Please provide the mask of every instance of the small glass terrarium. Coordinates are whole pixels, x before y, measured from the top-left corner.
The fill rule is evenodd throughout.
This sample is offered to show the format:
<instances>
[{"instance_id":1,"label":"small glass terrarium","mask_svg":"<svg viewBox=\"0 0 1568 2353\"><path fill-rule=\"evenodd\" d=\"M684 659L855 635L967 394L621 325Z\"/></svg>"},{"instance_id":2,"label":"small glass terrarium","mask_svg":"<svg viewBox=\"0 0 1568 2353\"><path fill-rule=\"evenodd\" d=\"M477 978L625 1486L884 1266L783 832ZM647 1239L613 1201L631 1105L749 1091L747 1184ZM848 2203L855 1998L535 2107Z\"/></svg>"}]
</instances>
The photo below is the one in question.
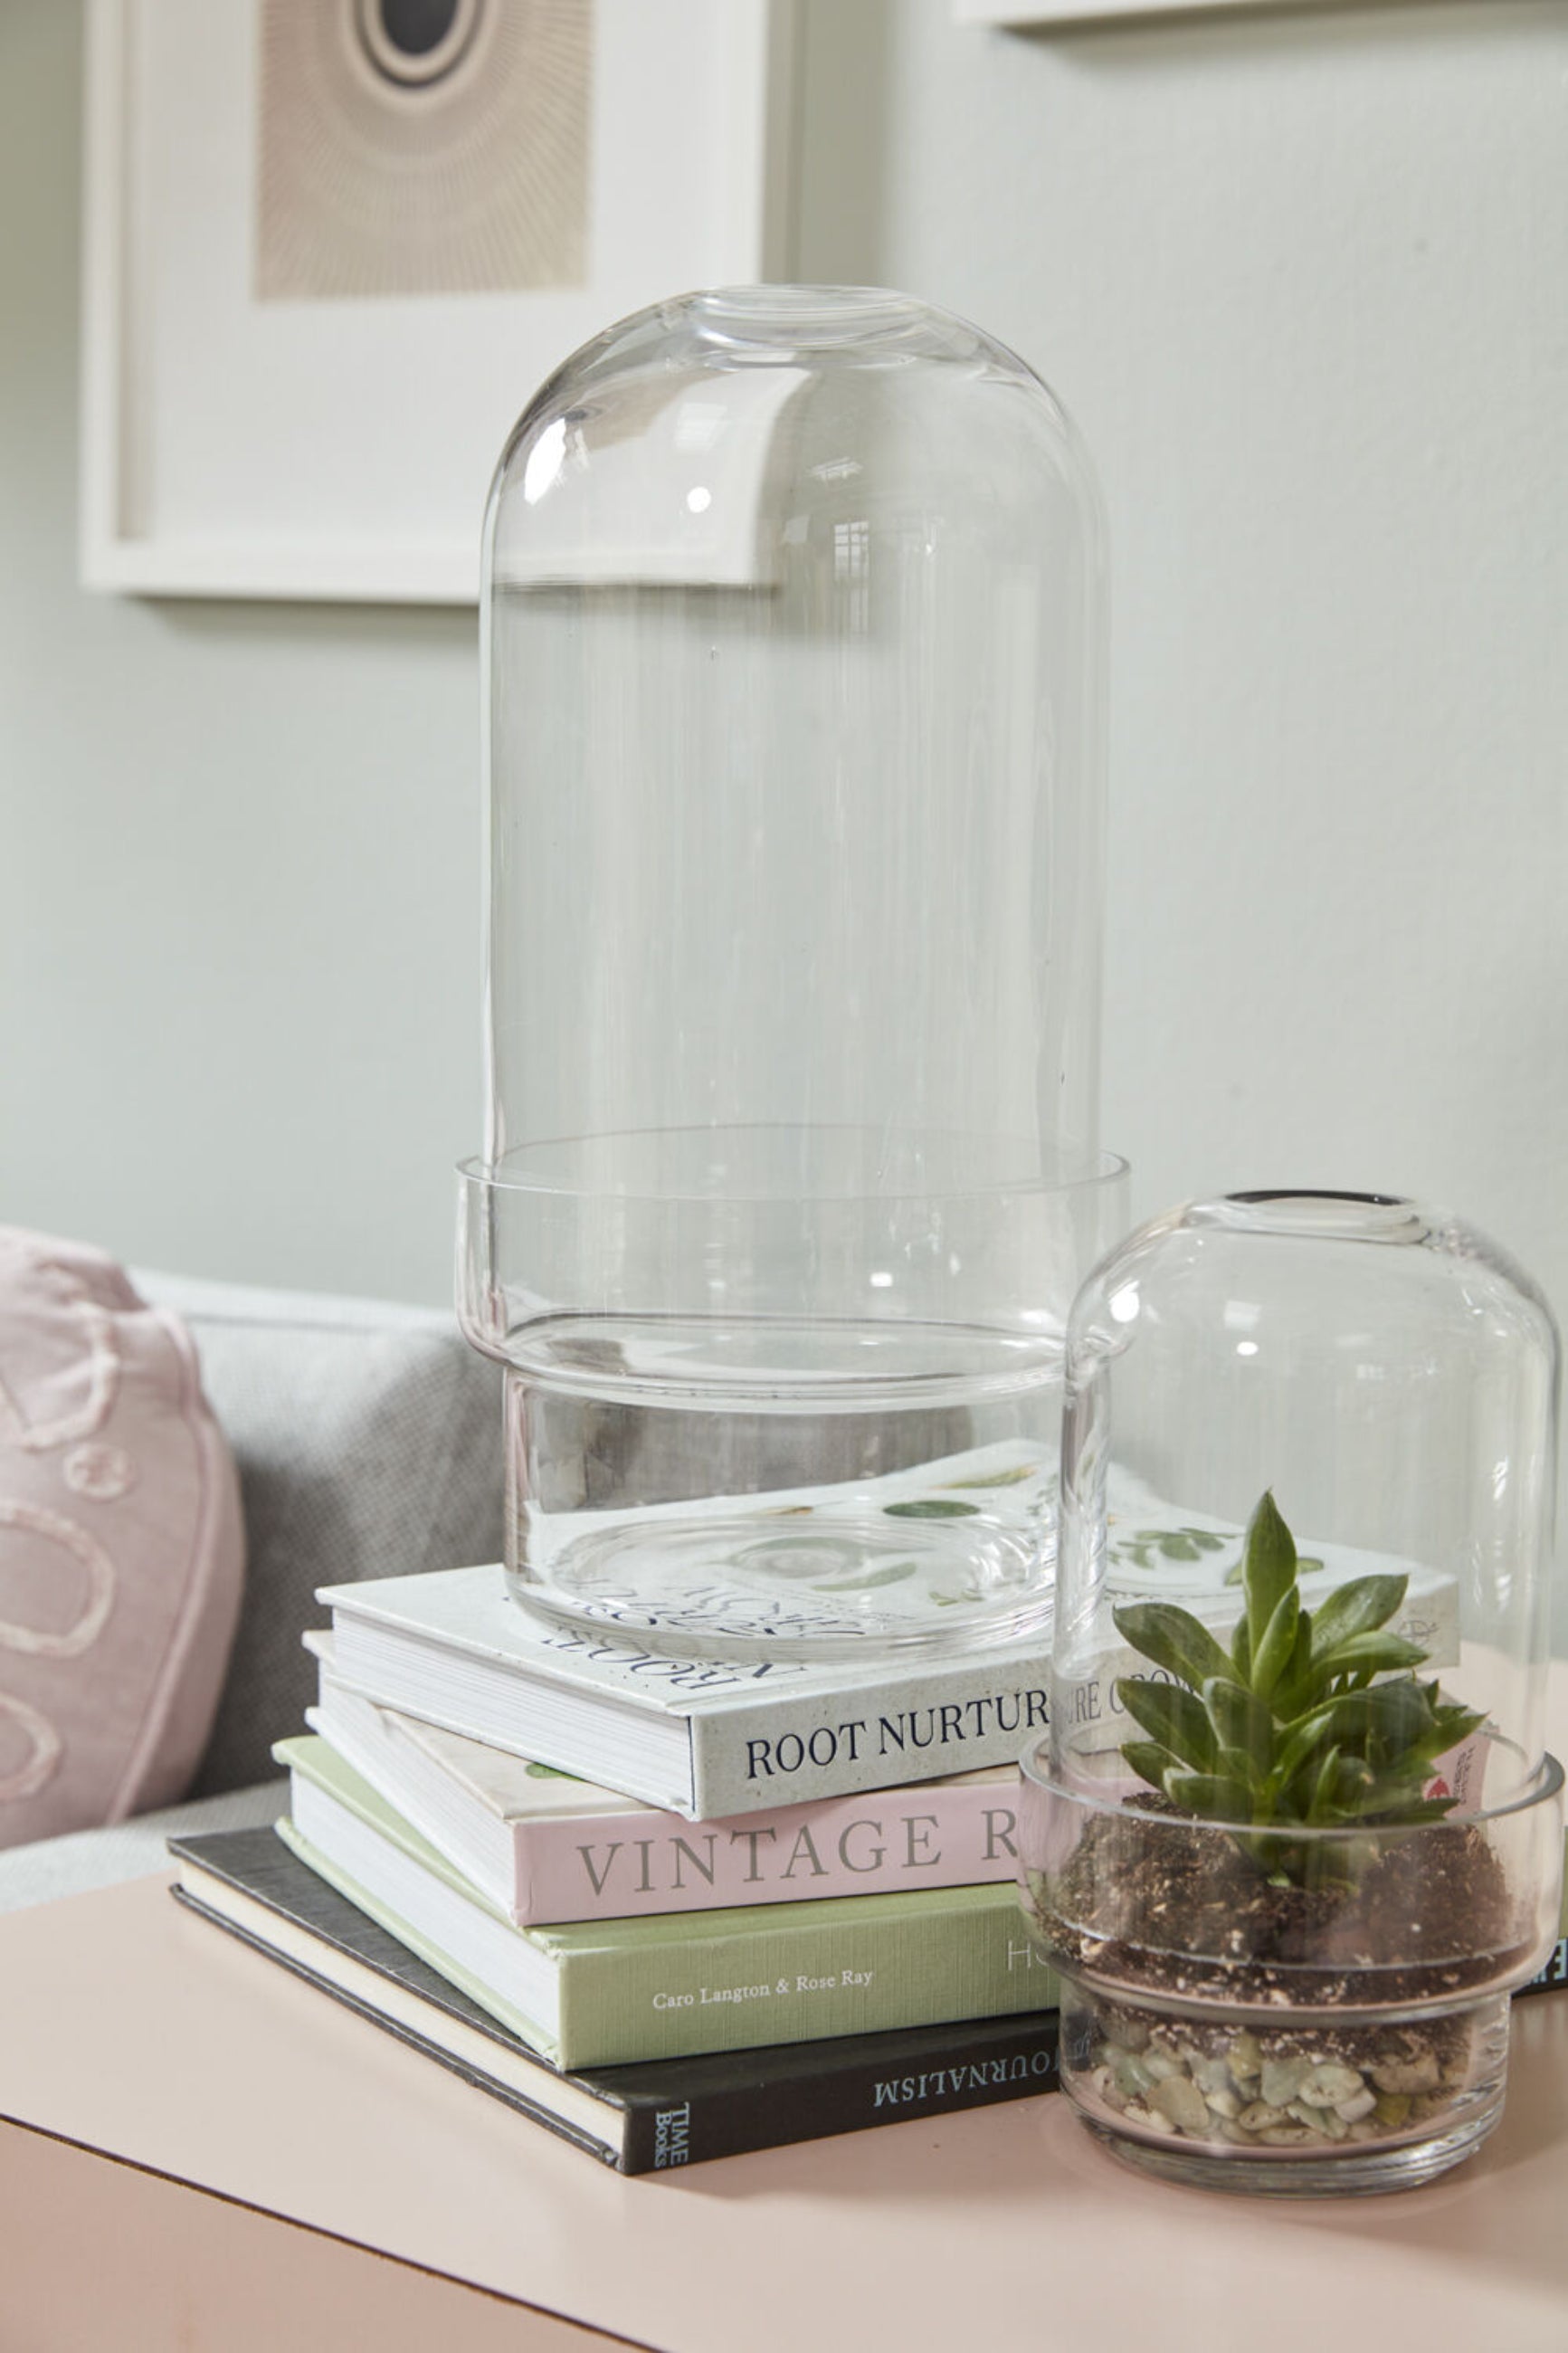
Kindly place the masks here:
<instances>
[{"instance_id":1,"label":"small glass terrarium","mask_svg":"<svg viewBox=\"0 0 1568 2353\"><path fill-rule=\"evenodd\" d=\"M500 462L486 526L483 604L488 785L487 1145L463 1175L458 1300L467 1334L506 1367L509 1577L516 1596L565 1623L611 1620L665 1648L804 1656L934 1649L1043 1627L1049 1599L1065 1318L1086 1269L1123 1227L1121 1166L1100 1155L1097 1113L1101 886L1102 568L1098 497L1082 448L1057 401L1023 363L964 322L897 294L857 289L754 287L684 296L622 322L570 359L526 410Z\"/></svg>"},{"instance_id":2,"label":"small glass terrarium","mask_svg":"<svg viewBox=\"0 0 1568 2353\"><path fill-rule=\"evenodd\" d=\"M1562 1771L1542 1747L1559 1351L1552 1316L1531 1281L1482 1235L1405 1200L1362 1195L1254 1193L1191 1205L1141 1229L1095 1271L1072 1312L1064 1422L1062 1530L1048 1741L1026 1757L1019 1849L1022 1895L1033 1935L1062 1976L1062 2082L1089 2127L1132 2163L1188 2183L1289 2195L1394 2189L1427 2179L1467 2156L1496 2124L1503 2104L1510 1991L1537 1971L1556 1935L1563 1856Z\"/></svg>"}]
</instances>

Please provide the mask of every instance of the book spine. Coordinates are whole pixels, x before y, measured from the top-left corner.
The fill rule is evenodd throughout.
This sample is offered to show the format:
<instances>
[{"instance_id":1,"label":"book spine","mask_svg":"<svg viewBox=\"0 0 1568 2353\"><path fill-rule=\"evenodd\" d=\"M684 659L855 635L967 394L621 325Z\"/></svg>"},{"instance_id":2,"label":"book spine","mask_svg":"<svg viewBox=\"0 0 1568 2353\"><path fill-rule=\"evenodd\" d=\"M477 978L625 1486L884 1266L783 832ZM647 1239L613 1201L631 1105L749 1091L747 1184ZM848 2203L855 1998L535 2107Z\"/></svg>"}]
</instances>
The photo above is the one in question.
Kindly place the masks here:
<instances>
[{"instance_id":1,"label":"book spine","mask_svg":"<svg viewBox=\"0 0 1568 2353\"><path fill-rule=\"evenodd\" d=\"M824 2066L810 2073L769 2073L692 2096L627 2100L619 2167L628 2174L659 2170L816 2138L840 2136L888 2123L1039 2095L1059 2089L1058 2013L1030 2012L999 2039L994 2021L952 2026L952 2039L912 2058L892 2050L868 2060L855 2042L845 2042L842 2067ZM1568 1986L1568 1941L1563 1938L1542 1970L1514 1998Z\"/></svg>"},{"instance_id":2,"label":"book spine","mask_svg":"<svg viewBox=\"0 0 1568 2353\"><path fill-rule=\"evenodd\" d=\"M681 2099L628 2102L620 2168L629 2174L657 2171L816 2138L842 2136L888 2123L1035 2096L1058 2089L1058 2018L1030 2013L1000 2039L992 2026L972 2033L955 2025L951 2041L910 2062L892 2053L868 2060L847 2043L842 2068L792 2074L773 2074Z\"/></svg>"},{"instance_id":3,"label":"book spine","mask_svg":"<svg viewBox=\"0 0 1568 2353\"><path fill-rule=\"evenodd\" d=\"M1046 1662L1041 1654L1014 1650L932 1669L929 1674L803 1694L785 1683L689 1711L695 1815L710 1818L752 1813L804 1799L834 1797L916 1782L1016 1761L1021 1747L1047 1726Z\"/></svg>"},{"instance_id":4,"label":"book spine","mask_svg":"<svg viewBox=\"0 0 1568 2353\"><path fill-rule=\"evenodd\" d=\"M515 1918L523 1926L710 1910L714 1908L1010 1881L1016 1873L1016 1793L1007 1781L878 1789L867 1797L826 1799L719 1821L691 1821L661 1810L513 1821Z\"/></svg>"},{"instance_id":5,"label":"book spine","mask_svg":"<svg viewBox=\"0 0 1568 2353\"><path fill-rule=\"evenodd\" d=\"M559 1975L559 2062L568 2068L595 2067L1008 2015L1057 2005L1056 1978L1029 1945L1013 1887L1007 1886L932 1892L918 1908L902 1899L868 1898L864 1916L847 1924L837 1905L830 1920L813 1919L824 1907L809 1904L771 1907L753 1930L653 1943L636 1939L565 1957Z\"/></svg>"}]
</instances>

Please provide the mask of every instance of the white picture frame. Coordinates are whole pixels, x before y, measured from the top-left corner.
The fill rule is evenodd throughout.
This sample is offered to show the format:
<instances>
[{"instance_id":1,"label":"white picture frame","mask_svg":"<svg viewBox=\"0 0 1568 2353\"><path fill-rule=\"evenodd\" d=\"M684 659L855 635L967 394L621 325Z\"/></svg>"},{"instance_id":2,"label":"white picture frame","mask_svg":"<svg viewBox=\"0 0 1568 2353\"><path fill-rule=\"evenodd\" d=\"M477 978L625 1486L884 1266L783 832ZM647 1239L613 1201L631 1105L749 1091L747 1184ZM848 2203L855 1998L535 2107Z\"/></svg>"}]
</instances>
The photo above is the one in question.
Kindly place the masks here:
<instances>
[{"instance_id":1,"label":"white picture frame","mask_svg":"<svg viewBox=\"0 0 1568 2353\"><path fill-rule=\"evenodd\" d=\"M953 12L958 22L1021 29L1089 25L1122 18L1206 14L1237 8L1300 7L1324 5L1324 0L953 0Z\"/></svg>"},{"instance_id":2,"label":"white picture frame","mask_svg":"<svg viewBox=\"0 0 1568 2353\"><path fill-rule=\"evenodd\" d=\"M456 604L477 602L483 499L507 433L538 385L572 351L616 318L692 287L786 276L795 0L594 0L585 283L536 290L278 301L254 291L258 0L89 0L86 87L81 421L80 573L89 589L163 596Z\"/></svg>"}]
</instances>

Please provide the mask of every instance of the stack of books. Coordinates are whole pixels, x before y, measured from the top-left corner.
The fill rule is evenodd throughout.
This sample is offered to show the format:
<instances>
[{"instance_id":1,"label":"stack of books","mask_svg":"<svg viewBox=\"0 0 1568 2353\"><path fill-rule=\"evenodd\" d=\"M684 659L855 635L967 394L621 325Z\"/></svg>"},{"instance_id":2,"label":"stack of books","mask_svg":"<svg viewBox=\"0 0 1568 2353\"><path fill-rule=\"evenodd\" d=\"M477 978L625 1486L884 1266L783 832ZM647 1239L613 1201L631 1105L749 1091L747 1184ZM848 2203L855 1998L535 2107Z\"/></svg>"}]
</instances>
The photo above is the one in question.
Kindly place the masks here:
<instances>
[{"instance_id":1,"label":"stack of books","mask_svg":"<svg viewBox=\"0 0 1568 2353\"><path fill-rule=\"evenodd\" d=\"M641 1648L620 1630L590 1636L553 1627L514 1604L496 1567L328 1588L331 1630L306 1637L321 1668L310 1733L279 1745L291 1780L290 1815L276 1827L174 1840L180 1899L378 2025L625 2172L642 2172L1047 2091L1056 2084L1055 1983L1027 1941L1015 1890L1017 1754L1045 1723L1045 1641L866 1669L683 1660ZM1568 1945L1559 1944L1536 1987L1568 1979Z\"/></svg>"},{"instance_id":2,"label":"stack of books","mask_svg":"<svg viewBox=\"0 0 1568 2353\"><path fill-rule=\"evenodd\" d=\"M176 1840L181 1899L385 2029L623 2170L634 2173L1037 2093L1055 2084L1055 1986L1026 1937L1015 1888L1016 1757L1045 1716L1046 1641L868 1669L676 1660L607 1629L602 1638L555 1628L510 1599L499 1567L481 1567L331 1588L331 1630L307 1637L321 1668L310 1733L279 1746L292 1781L289 1819L268 1830Z\"/></svg>"}]
</instances>

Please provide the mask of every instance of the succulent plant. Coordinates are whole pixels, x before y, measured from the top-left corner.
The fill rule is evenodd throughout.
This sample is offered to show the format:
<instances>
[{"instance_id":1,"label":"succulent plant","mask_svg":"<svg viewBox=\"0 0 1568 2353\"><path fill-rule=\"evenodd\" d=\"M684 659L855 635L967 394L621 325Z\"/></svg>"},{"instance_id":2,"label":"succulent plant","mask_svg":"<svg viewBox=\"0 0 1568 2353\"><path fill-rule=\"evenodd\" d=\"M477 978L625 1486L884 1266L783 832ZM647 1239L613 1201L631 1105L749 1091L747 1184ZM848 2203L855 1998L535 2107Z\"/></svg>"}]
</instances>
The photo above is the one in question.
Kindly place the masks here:
<instances>
[{"instance_id":1,"label":"succulent plant","mask_svg":"<svg viewBox=\"0 0 1568 2353\"><path fill-rule=\"evenodd\" d=\"M1424 1823L1443 1818L1451 1801L1424 1795L1436 1760L1467 1738L1485 1720L1415 1674L1428 1654L1419 1645L1389 1630L1404 1601L1408 1580L1403 1574L1372 1575L1341 1584L1310 1613L1301 1603L1295 1543L1269 1493L1264 1493L1247 1526L1242 1565L1245 1609L1227 1651L1213 1630L1186 1609L1159 1601L1130 1603L1112 1612L1121 1637L1163 1674L1118 1678L1115 1695L1146 1736L1122 1743L1122 1755L1134 1771L1189 1816L1274 1831ZM1248 1841L1249 1852L1274 1874L1299 1881L1309 1870L1304 1845L1287 1837Z\"/></svg>"}]
</instances>

